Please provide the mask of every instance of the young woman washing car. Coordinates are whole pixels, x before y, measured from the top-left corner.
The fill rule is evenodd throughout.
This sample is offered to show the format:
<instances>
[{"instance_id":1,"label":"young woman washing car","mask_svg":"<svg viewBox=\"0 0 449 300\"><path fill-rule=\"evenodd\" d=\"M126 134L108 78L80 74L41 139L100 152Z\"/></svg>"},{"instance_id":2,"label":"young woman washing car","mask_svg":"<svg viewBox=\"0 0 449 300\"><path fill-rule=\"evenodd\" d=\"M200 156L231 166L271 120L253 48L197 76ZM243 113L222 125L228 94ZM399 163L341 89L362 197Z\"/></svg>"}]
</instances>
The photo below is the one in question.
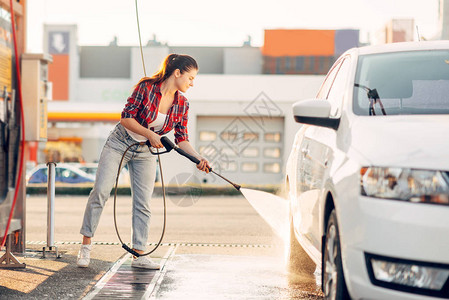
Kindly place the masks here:
<instances>
[{"instance_id":1,"label":"young woman washing car","mask_svg":"<svg viewBox=\"0 0 449 300\"><path fill-rule=\"evenodd\" d=\"M163 61L159 71L151 77L144 77L135 87L122 112L120 121L109 135L100 157L95 183L88 199L80 232L83 236L82 245L78 257L77 263L79 267L87 267L90 261L91 239L94 235L105 203L109 196L115 181L118 167L122 156L127 147L136 142L149 141L152 147L162 149L161 136L174 129L175 143L182 149L200 160L196 168L209 173L210 163L198 154L189 142L187 128L189 103L182 93L186 92L192 85L199 68L196 62L191 56L185 55L170 54ZM131 180L132 202L132 248L141 255L145 250L147 242L150 216L149 202L153 191L156 173L156 156L153 156L146 145L131 148L125 157L124 163L128 163ZM159 269L159 265L145 256L141 256L132 260L132 267L151 269Z\"/></svg>"}]
</instances>

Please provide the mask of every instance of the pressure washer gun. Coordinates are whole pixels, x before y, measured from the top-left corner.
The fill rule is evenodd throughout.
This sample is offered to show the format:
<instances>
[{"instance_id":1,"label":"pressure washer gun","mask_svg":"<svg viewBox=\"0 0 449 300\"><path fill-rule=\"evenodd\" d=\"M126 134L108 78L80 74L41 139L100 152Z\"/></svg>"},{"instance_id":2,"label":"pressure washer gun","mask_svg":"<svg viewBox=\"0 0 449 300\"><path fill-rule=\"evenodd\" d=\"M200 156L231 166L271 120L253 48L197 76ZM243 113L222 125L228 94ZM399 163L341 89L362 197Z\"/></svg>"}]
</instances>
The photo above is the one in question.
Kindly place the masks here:
<instances>
[{"instance_id":1,"label":"pressure washer gun","mask_svg":"<svg viewBox=\"0 0 449 300\"><path fill-rule=\"evenodd\" d=\"M153 152L150 147L150 152L155 155L169 152L172 150L174 150L179 154L187 158L191 161L196 164L200 164L200 160L186 152L177 145L176 145L165 136L164 135L161 139L161 143L162 143L166 150L163 152ZM212 168L209 168L209 172L213 173L232 185L232 186L238 190L240 190L241 186L237 184L232 182L226 178L212 170ZM150 141L146 141L146 146L151 147Z\"/></svg>"},{"instance_id":2,"label":"pressure washer gun","mask_svg":"<svg viewBox=\"0 0 449 300\"><path fill-rule=\"evenodd\" d=\"M200 160L186 152L178 146L176 145L165 136L161 138L161 142L166 150L162 152L154 152L151 148L151 144L148 140L145 142L141 142L131 145L130 147L134 145L147 145L150 151L153 155L157 155L170 152L172 150L174 150L181 155L187 158L195 164L199 164ZM117 234L122 245L122 248L136 257L142 256L143 255L147 255L153 252L160 244L162 240L163 232L159 242L155 248L151 251L145 254L140 254L131 248L122 241L117 228L117 224L115 220L115 215L116 191L114 197L114 220ZM212 170L210 167L208 171L213 173L232 185L236 190L240 191L241 186L232 182L226 178ZM165 222L164 227L165 229Z\"/></svg>"}]
</instances>

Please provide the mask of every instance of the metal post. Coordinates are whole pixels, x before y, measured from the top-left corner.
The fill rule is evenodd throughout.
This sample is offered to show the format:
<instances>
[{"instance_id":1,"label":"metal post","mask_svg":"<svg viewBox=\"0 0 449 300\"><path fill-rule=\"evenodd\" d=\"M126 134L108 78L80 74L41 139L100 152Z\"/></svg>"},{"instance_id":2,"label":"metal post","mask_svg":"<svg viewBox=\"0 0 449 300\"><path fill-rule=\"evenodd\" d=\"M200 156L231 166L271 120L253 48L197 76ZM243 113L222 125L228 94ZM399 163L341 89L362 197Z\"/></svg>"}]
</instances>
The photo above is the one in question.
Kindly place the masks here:
<instances>
[{"instance_id":1,"label":"metal post","mask_svg":"<svg viewBox=\"0 0 449 300\"><path fill-rule=\"evenodd\" d=\"M57 247L54 246L54 215L55 193L55 171L56 163L54 162L47 163L48 169L48 173L47 180L48 184L47 193L47 246L43 248L43 255L44 259L47 248L51 251L54 249L58 258L59 258Z\"/></svg>"}]
</instances>

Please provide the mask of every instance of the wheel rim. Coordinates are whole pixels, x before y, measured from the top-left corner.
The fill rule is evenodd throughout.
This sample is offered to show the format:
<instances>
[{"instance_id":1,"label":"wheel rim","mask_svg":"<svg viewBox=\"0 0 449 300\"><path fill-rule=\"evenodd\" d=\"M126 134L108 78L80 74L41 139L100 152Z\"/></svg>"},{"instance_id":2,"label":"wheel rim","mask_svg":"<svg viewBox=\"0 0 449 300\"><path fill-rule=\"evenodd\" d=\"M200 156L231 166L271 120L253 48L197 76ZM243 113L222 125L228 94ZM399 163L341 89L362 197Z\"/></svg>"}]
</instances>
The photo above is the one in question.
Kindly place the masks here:
<instances>
[{"instance_id":1,"label":"wheel rim","mask_svg":"<svg viewBox=\"0 0 449 300\"><path fill-rule=\"evenodd\" d=\"M338 248L337 233L336 228L334 224L332 224L329 229L326 241L326 251L327 253L325 261L324 280L325 294L328 299L336 299L337 279L337 266L336 264L338 252Z\"/></svg>"}]
</instances>

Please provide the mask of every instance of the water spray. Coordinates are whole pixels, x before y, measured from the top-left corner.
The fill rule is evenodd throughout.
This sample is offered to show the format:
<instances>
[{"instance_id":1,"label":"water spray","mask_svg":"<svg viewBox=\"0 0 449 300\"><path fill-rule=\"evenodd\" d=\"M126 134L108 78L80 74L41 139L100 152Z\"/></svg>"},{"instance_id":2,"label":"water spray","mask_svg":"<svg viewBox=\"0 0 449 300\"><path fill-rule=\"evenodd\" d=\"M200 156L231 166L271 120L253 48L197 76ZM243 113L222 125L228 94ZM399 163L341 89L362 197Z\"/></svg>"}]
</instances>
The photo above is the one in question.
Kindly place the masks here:
<instances>
[{"instance_id":1,"label":"water spray","mask_svg":"<svg viewBox=\"0 0 449 300\"><path fill-rule=\"evenodd\" d=\"M200 164L200 160L186 152L178 146L176 145L165 136L161 137L161 142L166 150L159 153L159 150L153 151L151 145L151 144L148 140L145 142L137 142L129 146L124 152L121 159L118 170L116 179L114 197L114 204L113 209L114 223L117 236L119 240L122 245L122 248L136 257L149 255L155 251L159 247L161 243L165 233L166 223L166 209L165 192L165 188L162 170L161 163L159 155L170 152L172 150L174 150L181 155L187 158L196 164ZM164 204L164 218L163 229L160 238L158 242L153 249L143 254L138 253L123 242L120 235L117 225L116 214L116 202L118 186L118 181L124 158L129 149L135 146L142 146L147 145L151 153L159 157L159 165L161 173L161 178L163 194ZM232 182L228 179L212 170L212 168L208 168L208 171L218 176L224 180L229 183L236 189L240 192L241 186L237 184Z\"/></svg>"}]
</instances>

